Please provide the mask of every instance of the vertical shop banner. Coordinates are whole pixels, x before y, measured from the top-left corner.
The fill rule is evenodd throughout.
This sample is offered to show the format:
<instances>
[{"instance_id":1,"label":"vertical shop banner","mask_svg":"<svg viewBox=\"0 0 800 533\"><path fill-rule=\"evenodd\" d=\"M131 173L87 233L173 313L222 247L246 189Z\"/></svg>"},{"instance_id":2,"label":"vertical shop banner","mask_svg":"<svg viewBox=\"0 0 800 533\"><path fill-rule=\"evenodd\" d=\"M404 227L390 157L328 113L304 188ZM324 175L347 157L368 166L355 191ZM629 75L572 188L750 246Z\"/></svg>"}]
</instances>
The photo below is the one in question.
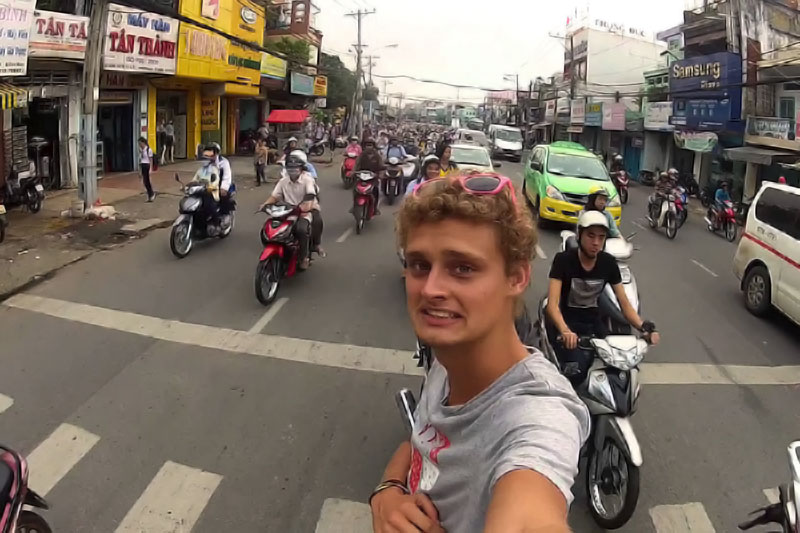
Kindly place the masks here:
<instances>
[{"instance_id":1,"label":"vertical shop banner","mask_svg":"<svg viewBox=\"0 0 800 533\"><path fill-rule=\"evenodd\" d=\"M314 77L297 72L291 72L291 93L301 95L310 96L314 96Z\"/></svg>"},{"instance_id":2,"label":"vertical shop banner","mask_svg":"<svg viewBox=\"0 0 800 533\"><path fill-rule=\"evenodd\" d=\"M218 19L220 12L220 0L202 0L201 12L201 16L214 20Z\"/></svg>"},{"instance_id":3,"label":"vertical shop banner","mask_svg":"<svg viewBox=\"0 0 800 533\"><path fill-rule=\"evenodd\" d=\"M215 96L216 97L203 97L201 100L201 127L202 131L211 131L219 129L220 98Z\"/></svg>"},{"instance_id":4,"label":"vertical shop banner","mask_svg":"<svg viewBox=\"0 0 800 533\"><path fill-rule=\"evenodd\" d=\"M35 0L10 0L0 4L0 76L21 76L27 73L30 31L32 24L35 5Z\"/></svg>"},{"instance_id":5,"label":"vertical shop banner","mask_svg":"<svg viewBox=\"0 0 800 533\"><path fill-rule=\"evenodd\" d=\"M603 103L603 112L602 129L608 131L625 131L626 123L626 106L622 103Z\"/></svg>"},{"instance_id":6,"label":"vertical shop banner","mask_svg":"<svg viewBox=\"0 0 800 533\"><path fill-rule=\"evenodd\" d=\"M327 76L316 76L314 80L314 90L313 95L319 97L326 97L327 95L328 80Z\"/></svg>"},{"instance_id":7,"label":"vertical shop banner","mask_svg":"<svg viewBox=\"0 0 800 533\"><path fill-rule=\"evenodd\" d=\"M582 125L585 123L586 113L586 105L585 100L581 99L582 100L575 100L571 101L570 122L571 124Z\"/></svg>"},{"instance_id":8,"label":"vertical shop banner","mask_svg":"<svg viewBox=\"0 0 800 533\"><path fill-rule=\"evenodd\" d=\"M146 72L164 74L175 74L178 37L178 20L111 3L108 7L108 14L103 59L103 69L108 70L135 72Z\"/></svg>"},{"instance_id":9,"label":"vertical shop banner","mask_svg":"<svg viewBox=\"0 0 800 533\"><path fill-rule=\"evenodd\" d=\"M30 57L51 57L84 60L86 51L89 21L88 17L75 16L61 13L36 10L34 15L30 38Z\"/></svg>"}]
</instances>

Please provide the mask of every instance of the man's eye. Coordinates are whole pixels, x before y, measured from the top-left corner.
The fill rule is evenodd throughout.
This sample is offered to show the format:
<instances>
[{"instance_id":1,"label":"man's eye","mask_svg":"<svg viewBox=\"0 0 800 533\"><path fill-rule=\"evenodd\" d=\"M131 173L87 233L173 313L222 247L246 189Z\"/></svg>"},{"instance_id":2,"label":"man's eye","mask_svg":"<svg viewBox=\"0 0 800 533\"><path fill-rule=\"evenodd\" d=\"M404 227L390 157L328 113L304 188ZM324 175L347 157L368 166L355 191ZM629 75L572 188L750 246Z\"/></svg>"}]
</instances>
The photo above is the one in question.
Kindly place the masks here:
<instances>
[{"instance_id":1,"label":"man's eye","mask_svg":"<svg viewBox=\"0 0 800 533\"><path fill-rule=\"evenodd\" d=\"M473 273L475 270L472 266L464 264L460 264L462 265L457 265L454 270L459 275L467 275Z\"/></svg>"},{"instance_id":2,"label":"man's eye","mask_svg":"<svg viewBox=\"0 0 800 533\"><path fill-rule=\"evenodd\" d=\"M412 261L408 263L408 268L414 272L424 272L429 271L430 267L428 263L421 261Z\"/></svg>"}]
</instances>

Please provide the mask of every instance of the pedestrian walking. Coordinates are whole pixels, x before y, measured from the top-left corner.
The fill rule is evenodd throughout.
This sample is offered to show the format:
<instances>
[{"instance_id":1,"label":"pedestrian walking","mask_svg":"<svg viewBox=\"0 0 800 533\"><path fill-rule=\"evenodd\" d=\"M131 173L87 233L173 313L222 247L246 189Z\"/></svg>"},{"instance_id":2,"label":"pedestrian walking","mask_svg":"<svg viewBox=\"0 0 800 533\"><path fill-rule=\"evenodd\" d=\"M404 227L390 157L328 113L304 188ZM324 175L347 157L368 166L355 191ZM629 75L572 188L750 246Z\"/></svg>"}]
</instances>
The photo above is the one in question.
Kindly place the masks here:
<instances>
[{"instance_id":1,"label":"pedestrian walking","mask_svg":"<svg viewBox=\"0 0 800 533\"><path fill-rule=\"evenodd\" d=\"M265 170L268 157L268 148L264 139L258 139L254 152L254 162L256 174L256 186L261 186L262 182L266 182Z\"/></svg>"},{"instance_id":2,"label":"pedestrian walking","mask_svg":"<svg viewBox=\"0 0 800 533\"><path fill-rule=\"evenodd\" d=\"M154 160L154 154L145 137L140 137L138 141L139 151L140 175L146 190L147 198L147 202L152 202L155 198L155 193L153 190L150 179L150 172L151 166Z\"/></svg>"},{"instance_id":3,"label":"pedestrian walking","mask_svg":"<svg viewBox=\"0 0 800 533\"><path fill-rule=\"evenodd\" d=\"M165 126L165 153L162 159L163 163L174 163L174 147L175 135L174 124L171 119Z\"/></svg>"}]
</instances>

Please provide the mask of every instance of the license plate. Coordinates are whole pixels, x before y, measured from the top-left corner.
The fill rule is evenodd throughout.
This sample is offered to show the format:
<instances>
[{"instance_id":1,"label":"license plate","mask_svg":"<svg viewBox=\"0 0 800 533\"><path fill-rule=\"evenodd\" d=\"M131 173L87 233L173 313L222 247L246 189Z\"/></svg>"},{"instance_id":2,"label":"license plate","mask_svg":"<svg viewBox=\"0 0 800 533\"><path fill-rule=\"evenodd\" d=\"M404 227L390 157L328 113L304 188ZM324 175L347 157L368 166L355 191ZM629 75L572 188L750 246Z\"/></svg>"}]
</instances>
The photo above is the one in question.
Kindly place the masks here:
<instances>
[{"instance_id":1,"label":"license plate","mask_svg":"<svg viewBox=\"0 0 800 533\"><path fill-rule=\"evenodd\" d=\"M38 192L43 192L44 190L43 186L40 184L36 184L35 186L35 190Z\"/></svg>"},{"instance_id":2,"label":"license plate","mask_svg":"<svg viewBox=\"0 0 800 533\"><path fill-rule=\"evenodd\" d=\"M5 209L4 205L0 205L0 215L5 214L6 212L6 207Z\"/></svg>"}]
</instances>

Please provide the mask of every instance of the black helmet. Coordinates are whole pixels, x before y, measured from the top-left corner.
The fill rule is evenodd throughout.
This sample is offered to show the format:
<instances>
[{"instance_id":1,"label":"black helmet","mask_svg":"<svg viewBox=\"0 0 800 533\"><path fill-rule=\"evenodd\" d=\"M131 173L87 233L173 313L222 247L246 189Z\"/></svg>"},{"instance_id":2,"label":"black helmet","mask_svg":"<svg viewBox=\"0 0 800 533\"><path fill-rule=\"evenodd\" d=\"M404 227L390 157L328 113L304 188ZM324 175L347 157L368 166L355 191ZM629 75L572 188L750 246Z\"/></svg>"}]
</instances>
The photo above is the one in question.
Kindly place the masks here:
<instances>
[{"instance_id":1,"label":"black helmet","mask_svg":"<svg viewBox=\"0 0 800 533\"><path fill-rule=\"evenodd\" d=\"M285 169L302 169L305 167L305 163L299 158L294 156L287 157L285 164Z\"/></svg>"},{"instance_id":2,"label":"black helmet","mask_svg":"<svg viewBox=\"0 0 800 533\"><path fill-rule=\"evenodd\" d=\"M215 142L210 142L204 147L204 151L211 151L216 155L220 154L221 150L221 148L219 144Z\"/></svg>"}]
</instances>

